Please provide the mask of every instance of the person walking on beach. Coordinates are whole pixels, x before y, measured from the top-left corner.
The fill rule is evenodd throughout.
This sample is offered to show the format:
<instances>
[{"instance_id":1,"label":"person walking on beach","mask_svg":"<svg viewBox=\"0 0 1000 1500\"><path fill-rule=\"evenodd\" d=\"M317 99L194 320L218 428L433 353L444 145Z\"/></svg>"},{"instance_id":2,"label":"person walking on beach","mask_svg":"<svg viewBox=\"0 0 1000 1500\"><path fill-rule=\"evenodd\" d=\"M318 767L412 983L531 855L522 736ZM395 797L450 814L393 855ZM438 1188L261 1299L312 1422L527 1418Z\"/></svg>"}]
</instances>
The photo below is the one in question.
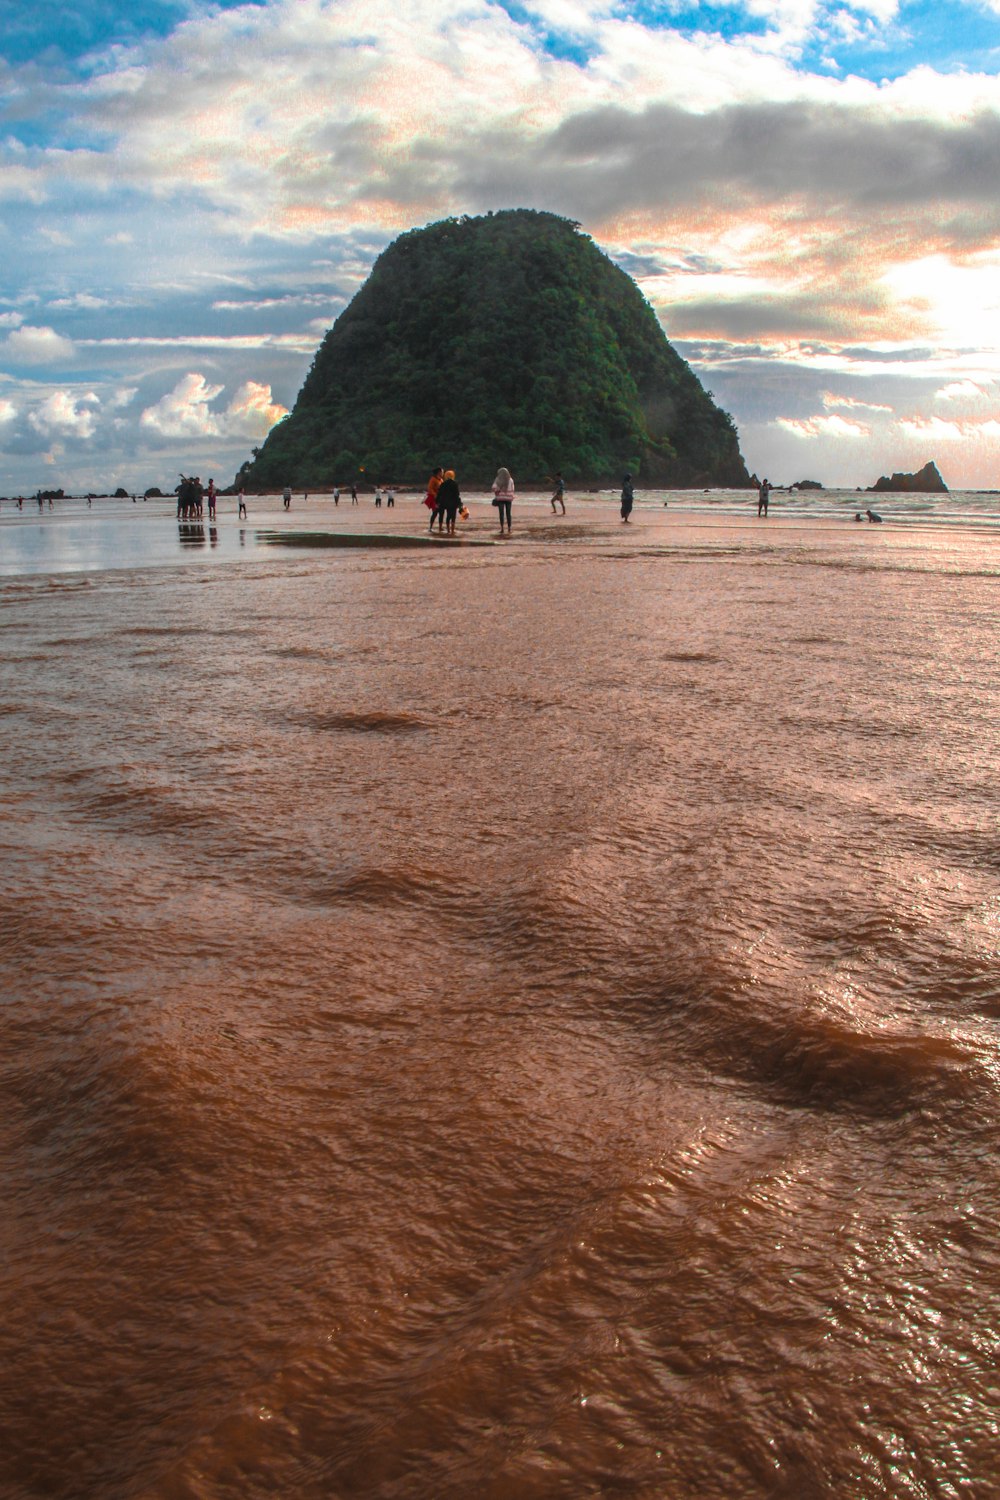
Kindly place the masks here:
<instances>
[{"instance_id":1,"label":"person walking on beach","mask_svg":"<svg viewBox=\"0 0 1000 1500\"><path fill-rule=\"evenodd\" d=\"M493 504L498 507L500 527L500 535L504 535L504 524L506 519L506 531L510 536L511 528L511 510L515 492L514 482L510 473L506 467L500 467L492 486L494 497Z\"/></svg>"},{"instance_id":2,"label":"person walking on beach","mask_svg":"<svg viewBox=\"0 0 1000 1500\"><path fill-rule=\"evenodd\" d=\"M283 490L283 507L287 512L290 508L292 493L290 487L286 485Z\"/></svg>"},{"instance_id":3,"label":"person walking on beach","mask_svg":"<svg viewBox=\"0 0 1000 1500\"><path fill-rule=\"evenodd\" d=\"M214 482L214 478L210 477L208 484L207 490L208 512L210 521L216 519L216 512L217 492Z\"/></svg>"},{"instance_id":4,"label":"person walking on beach","mask_svg":"<svg viewBox=\"0 0 1000 1500\"><path fill-rule=\"evenodd\" d=\"M380 487L376 486L374 497L374 503L376 508L381 508L382 504L382 496Z\"/></svg>"},{"instance_id":5,"label":"person walking on beach","mask_svg":"<svg viewBox=\"0 0 1000 1500\"><path fill-rule=\"evenodd\" d=\"M386 502L386 508L395 507L395 493L393 487L389 487L387 491Z\"/></svg>"},{"instance_id":6,"label":"person walking on beach","mask_svg":"<svg viewBox=\"0 0 1000 1500\"><path fill-rule=\"evenodd\" d=\"M766 478L759 484L758 512L758 516L767 516L768 510L769 495L772 487L768 478Z\"/></svg>"},{"instance_id":7,"label":"person walking on beach","mask_svg":"<svg viewBox=\"0 0 1000 1500\"><path fill-rule=\"evenodd\" d=\"M351 490L351 499L352 505L358 505L358 494L356 485L352 483Z\"/></svg>"},{"instance_id":8,"label":"person walking on beach","mask_svg":"<svg viewBox=\"0 0 1000 1500\"><path fill-rule=\"evenodd\" d=\"M623 522L628 524L634 501L634 493L631 474L625 473L621 495L620 511Z\"/></svg>"},{"instance_id":9,"label":"person walking on beach","mask_svg":"<svg viewBox=\"0 0 1000 1500\"><path fill-rule=\"evenodd\" d=\"M340 490L338 486L334 486L333 497L335 507L339 506Z\"/></svg>"},{"instance_id":10,"label":"person walking on beach","mask_svg":"<svg viewBox=\"0 0 1000 1500\"><path fill-rule=\"evenodd\" d=\"M429 531L433 533L435 518L439 523L439 532L443 527L443 514L438 507L438 497L440 488L443 481L443 468L439 465L432 473L428 481L425 502L431 512L430 518Z\"/></svg>"},{"instance_id":11,"label":"person walking on beach","mask_svg":"<svg viewBox=\"0 0 1000 1500\"><path fill-rule=\"evenodd\" d=\"M445 473L437 494L438 513L444 522L445 532L448 536L454 536L458 510L461 503L461 497L454 471L449 468Z\"/></svg>"},{"instance_id":12,"label":"person walking on beach","mask_svg":"<svg viewBox=\"0 0 1000 1500\"><path fill-rule=\"evenodd\" d=\"M565 482L561 473L557 473L555 480L555 488L551 497L552 513L557 514L556 507L558 503L561 507L561 512L564 516L566 513L565 498Z\"/></svg>"},{"instance_id":13,"label":"person walking on beach","mask_svg":"<svg viewBox=\"0 0 1000 1500\"><path fill-rule=\"evenodd\" d=\"M238 497L238 518L247 519L247 510L245 502L244 490L241 487Z\"/></svg>"}]
</instances>

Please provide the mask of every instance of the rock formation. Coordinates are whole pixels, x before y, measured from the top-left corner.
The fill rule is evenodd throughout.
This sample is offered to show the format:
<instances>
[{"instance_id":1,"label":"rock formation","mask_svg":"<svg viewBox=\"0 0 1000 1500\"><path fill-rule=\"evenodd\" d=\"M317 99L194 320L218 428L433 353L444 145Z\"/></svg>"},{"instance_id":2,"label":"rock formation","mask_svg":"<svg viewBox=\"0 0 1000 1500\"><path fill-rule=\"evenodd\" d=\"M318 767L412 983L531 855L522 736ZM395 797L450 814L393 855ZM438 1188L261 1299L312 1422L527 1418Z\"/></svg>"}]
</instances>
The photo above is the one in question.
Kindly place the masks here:
<instances>
[{"instance_id":1,"label":"rock formation","mask_svg":"<svg viewBox=\"0 0 1000 1500\"><path fill-rule=\"evenodd\" d=\"M891 477L881 476L874 486L868 486L868 492L948 493L948 489L943 480L934 462L930 461L915 473L894 472Z\"/></svg>"},{"instance_id":2,"label":"rock formation","mask_svg":"<svg viewBox=\"0 0 1000 1500\"><path fill-rule=\"evenodd\" d=\"M750 486L734 423L715 403L670 343L637 286L574 224L553 214L513 209L481 217L449 220L403 234L381 254L367 281L325 336L292 411L236 476L248 488L391 482L422 483L435 465L453 466L461 483L489 483L501 463L511 469L519 486L543 484L560 470L570 483L617 484L626 470L643 486Z\"/></svg>"}]
</instances>

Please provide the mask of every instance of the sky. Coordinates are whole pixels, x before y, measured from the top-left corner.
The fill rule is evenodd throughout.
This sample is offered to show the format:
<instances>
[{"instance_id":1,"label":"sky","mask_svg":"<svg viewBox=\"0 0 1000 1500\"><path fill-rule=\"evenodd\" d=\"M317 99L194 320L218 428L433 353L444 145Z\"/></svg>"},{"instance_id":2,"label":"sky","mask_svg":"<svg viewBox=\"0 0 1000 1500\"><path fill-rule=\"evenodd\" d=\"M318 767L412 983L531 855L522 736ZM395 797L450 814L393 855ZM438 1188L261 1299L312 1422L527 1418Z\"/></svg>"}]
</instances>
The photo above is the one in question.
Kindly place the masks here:
<instances>
[{"instance_id":1,"label":"sky","mask_svg":"<svg viewBox=\"0 0 1000 1500\"><path fill-rule=\"evenodd\" d=\"M934 460L951 488L1000 488L1000 0L635 0L265 0L255 5L176 0L0 0L0 492L172 489L181 470L226 483L293 403L321 338L367 277L375 258L399 233L449 216L528 206L569 216L640 285L671 341L736 422L748 468L778 484L807 479L850 488Z\"/></svg>"}]
</instances>

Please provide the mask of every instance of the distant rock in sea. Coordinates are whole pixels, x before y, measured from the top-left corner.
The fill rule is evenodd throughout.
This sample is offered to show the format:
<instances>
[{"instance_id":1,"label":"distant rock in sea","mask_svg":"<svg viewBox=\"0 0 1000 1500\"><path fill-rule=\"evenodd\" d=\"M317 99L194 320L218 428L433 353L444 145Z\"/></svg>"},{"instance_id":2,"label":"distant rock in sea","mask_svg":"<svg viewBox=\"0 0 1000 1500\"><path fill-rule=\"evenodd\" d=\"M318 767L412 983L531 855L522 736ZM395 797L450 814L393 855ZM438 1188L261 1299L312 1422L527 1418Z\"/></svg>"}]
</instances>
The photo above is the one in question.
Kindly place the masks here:
<instances>
[{"instance_id":1,"label":"distant rock in sea","mask_svg":"<svg viewBox=\"0 0 1000 1500\"><path fill-rule=\"evenodd\" d=\"M793 490L823 490L824 486L821 482L806 479L795 482L788 487Z\"/></svg>"},{"instance_id":2,"label":"distant rock in sea","mask_svg":"<svg viewBox=\"0 0 1000 1500\"><path fill-rule=\"evenodd\" d=\"M293 409L242 468L236 482L252 489L360 483L422 483L438 463L454 468L461 483L489 484L501 463L509 467L520 485L543 484L561 472L572 485L618 485L627 471L644 487L749 486L733 418L720 409L670 342L636 283L570 221L546 212L511 210L444 221L400 235L379 257L367 281L324 338Z\"/></svg>"},{"instance_id":3,"label":"distant rock in sea","mask_svg":"<svg viewBox=\"0 0 1000 1500\"><path fill-rule=\"evenodd\" d=\"M948 489L935 464L932 460L916 473L908 473L894 472L891 477L881 476L874 486L868 486L868 492L905 492L928 493L948 493Z\"/></svg>"}]
</instances>

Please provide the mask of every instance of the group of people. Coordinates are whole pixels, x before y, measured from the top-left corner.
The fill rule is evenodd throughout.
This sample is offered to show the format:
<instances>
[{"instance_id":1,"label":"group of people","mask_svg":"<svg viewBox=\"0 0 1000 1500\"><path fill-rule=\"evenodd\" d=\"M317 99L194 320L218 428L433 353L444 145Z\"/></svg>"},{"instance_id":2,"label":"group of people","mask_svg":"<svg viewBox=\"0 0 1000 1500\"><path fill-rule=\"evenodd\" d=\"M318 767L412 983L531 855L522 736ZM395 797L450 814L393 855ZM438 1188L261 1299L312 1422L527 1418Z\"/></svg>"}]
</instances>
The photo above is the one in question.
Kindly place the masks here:
<instances>
[{"instance_id":1,"label":"group of people","mask_svg":"<svg viewBox=\"0 0 1000 1500\"><path fill-rule=\"evenodd\" d=\"M454 471L438 466L429 478L424 502L430 511L429 531L433 533L437 521L438 534L454 535L457 517L467 518L468 512L462 502ZM515 496L515 485L509 469L501 466L492 484L492 504L498 510L499 535L510 535L512 526L512 507ZM620 512L624 524L629 522L634 503L634 492L631 474L625 474L621 491ZM551 501L552 513L566 515L565 492L566 486L561 474L556 474Z\"/></svg>"},{"instance_id":2,"label":"group of people","mask_svg":"<svg viewBox=\"0 0 1000 1500\"><path fill-rule=\"evenodd\" d=\"M429 533L433 534L436 521L439 535L455 536L457 518L468 519L468 508L463 504L460 490L453 470L437 466L429 478L424 503L430 511ZM492 484L493 505L498 511L499 535L511 535L512 517L512 506L515 496L515 485L509 470L501 466Z\"/></svg>"},{"instance_id":3,"label":"group of people","mask_svg":"<svg viewBox=\"0 0 1000 1500\"><path fill-rule=\"evenodd\" d=\"M199 476L181 476L181 483L177 488L177 520L201 519L207 506L209 520L216 520L217 504L217 492L213 477L209 479L207 488L203 486Z\"/></svg>"},{"instance_id":4,"label":"group of people","mask_svg":"<svg viewBox=\"0 0 1000 1500\"><path fill-rule=\"evenodd\" d=\"M463 504L454 470L438 466L432 473L428 481L424 503L430 511L429 533L433 533L436 520L439 534L455 535L456 523L460 514L464 520L468 518L468 510Z\"/></svg>"}]
</instances>

